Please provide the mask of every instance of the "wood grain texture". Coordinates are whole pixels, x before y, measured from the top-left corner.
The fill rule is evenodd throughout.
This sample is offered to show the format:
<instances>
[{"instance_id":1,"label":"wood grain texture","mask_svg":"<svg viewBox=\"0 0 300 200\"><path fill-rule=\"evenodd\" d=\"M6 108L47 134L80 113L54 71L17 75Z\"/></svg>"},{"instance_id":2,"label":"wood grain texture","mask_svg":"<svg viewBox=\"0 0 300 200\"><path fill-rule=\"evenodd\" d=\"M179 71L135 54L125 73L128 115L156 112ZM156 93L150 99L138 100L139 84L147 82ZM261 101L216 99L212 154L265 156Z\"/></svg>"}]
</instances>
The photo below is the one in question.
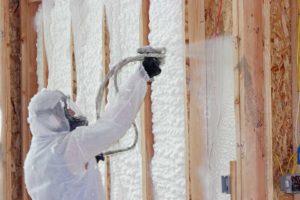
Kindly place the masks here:
<instances>
[{"instance_id":1,"label":"wood grain texture","mask_svg":"<svg viewBox=\"0 0 300 200\"><path fill-rule=\"evenodd\" d=\"M207 38L219 35L226 34L231 34L232 32L233 27L232 22L233 24L232 16L233 12L232 5L232 1L234 0L205 0L205 16L206 24L205 29L206 27L206 34Z\"/></svg>"},{"instance_id":2,"label":"wood grain texture","mask_svg":"<svg viewBox=\"0 0 300 200\"><path fill-rule=\"evenodd\" d=\"M75 103L76 102L77 92L77 77L76 62L75 58L74 43L74 37L73 28L71 28L70 46L70 51L71 59L70 57L71 63L71 81L72 95L72 99Z\"/></svg>"},{"instance_id":3,"label":"wood grain texture","mask_svg":"<svg viewBox=\"0 0 300 200\"><path fill-rule=\"evenodd\" d=\"M264 1L263 8L262 12L264 17L263 20L263 39L264 45L263 54L264 76L264 109L265 133L266 141L265 145L266 155L266 169L267 167L266 176L266 189L267 195L266 199L273 200L274 195L273 170L273 148L272 139L273 135L272 128L272 103L271 76L271 72L270 68L271 64L271 31L270 26L271 28L270 17L270 1Z\"/></svg>"},{"instance_id":4,"label":"wood grain texture","mask_svg":"<svg viewBox=\"0 0 300 200\"><path fill-rule=\"evenodd\" d=\"M239 17L241 9L240 8L241 6L240 1L236 0L232 0L232 11L233 23L232 32L234 39L235 48L234 49L234 97L235 113L236 137L237 147L236 153L237 157L236 166L236 195L237 199L242 199L242 193L241 195L242 187L242 162L241 158L242 154L241 147L241 117L240 94L240 84L241 86L240 77L240 44L241 46L240 39L241 41L240 29L242 18L243 17Z\"/></svg>"},{"instance_id":5,"label":"wood grain texture","mask_svg":"<svg viewBox=\"0 0 300 200\"><path fill-rule=\"evenodd\" d=\"M237 190L236 192L237 184L236 179L237 181L236 172L237 172L236 169L236 161L230 161L230 188L231 200L238 200L237 195Z\"/></svg>"},{"instance_id":6,"label":"wood grain texture","mask_svg":"<svg viewBox=\"0 0 300 200\"><path fill-rule=\"evenodd\" d=\"M20 58L21 54L21 23L19 2L8 0L1 0L1 19L2 23L1 36L1 62L5 87L4 91L5 93L4 105L3 112L4 110L3 118L5 119L4 128L4 132L2 140L4 147L4 177L5 183L4 192L5 190L4 198L8 200L18 200L22 199L23 192L22 175L23 168L22 167L22 145L21 122L21 90L20 86L21 80L21 62Z\"/></svg>"},{"instance_id":7,"label":"wood grain texture","mask_svg":"<svg viewBox=\"0 0 300 200\"><path fill-rule=\"evenodd\" d=\"M43 37L42 35L43 39L43 77L44 83L43 87L46 88L47 88L48 85L49 71L48 61L46 47L45 41L44 26L43 29Z\"/></svg>"},{"instance_id":8,"label":"wood grain texture","mask_svg":"<svg viewBox=\"0 0 300 200\"><path fill-rule=\"evenodd\" d=\"M141 142L142 140L142 167L143 199L146 200L153 200L153 185L151 171L150 167L152 158L154 153L153 147L153 143L154 137L152 131L152 111L151 107L152 103L151 98L151 82L147 82L147 90L146 94L142 108L142 129L143 127ZM142 0L141 15L141 28L140 32L141 44L143 46L149 45L148 35L150 31L149 26L149 14L150 0Z\"/></svg>"},{"instance_id":9,"label":"wood grain texture","mask_svg":"<svg viewBox=\"0 0 300 200\"><path fill-rule=\"evenodd\" d=\"M102 41L103 43L102 48L103 46L102 53L103 63L102 63L104 71L103 76L103 80L109 71L110 57L110 37L108 29L107 18L106 14L106 10L104 7L102 26ZM110 200L111 198L111 173L110 156L106 156L105 159L105 190L106 200ZM108 88L106 88L104 92L105 104L107 103L108 92Z\"/></svg>"},{"instance_id":10,"label":"wood grain texture","mask_svg":"<svg viewBox=\"0 0 300 200\"><path fill-rule=\"evenodd\" d=\"M201 94L206 94L206 67L204 62L200 62L199 60L190 58L187 62L189 64L187 72L187 81L188 125L188 130L186 138L187 150L186 149L187 165L187 199L204 199L204 195L205 189L199 175L199 170L203 172L206 164L206 140L207 142L206 128L207 124L205 115L206 111L206 96L203 97L203 102L199 105L199 88L201 88ZM186 42L191 43L196 43L205 40L205 29L204 0L196 1L198 0L187 0L185 7L186 16L185 20L187 24L186 29Z\"/></svg>"},{"instance_id":11,"label":"wood grain texture","mask_svg":"<svg viewBox=\"0 0 300 200\"><path fill-rule=\"evenodd\" d=\"M240 181L240 190L241 199L266 199L266 173L265 154L264 109L264 79L263 54L262 2L258 0L250 1L244 0L242 1L238 1L238 21L239 36L238 57L239 83L240 87L239 91L240 113L240 126L238 146L238 151L240 151L237 164L237 168Z\"/></svg>"},{"instance_id":12,"label":"wood grain texture","mask_svg":"<svg viewBox=\"0 0 300 200\"><path fill-rule=\"evenodd\" d=\"M38 8L38 4L29 4L25 1L21 1L20 7L21 11L21 62L22 69L21 72L21 87L22 111L21 115L22 135L22 166L26 156L29 149L31 139L31 135L27 121L28 113L28 105L30 100L35 93L36 95L38 85L37 84L37 77L36 72L37 68L36 57L37 53L36 44L36 40L37 36L34 27L33 20L35 16L36 12ZM23 178L22 185L22 199L26 200L30 199L27 193ZM23 167L19 170L23 173Z\"/></svg>"}]
</instances>

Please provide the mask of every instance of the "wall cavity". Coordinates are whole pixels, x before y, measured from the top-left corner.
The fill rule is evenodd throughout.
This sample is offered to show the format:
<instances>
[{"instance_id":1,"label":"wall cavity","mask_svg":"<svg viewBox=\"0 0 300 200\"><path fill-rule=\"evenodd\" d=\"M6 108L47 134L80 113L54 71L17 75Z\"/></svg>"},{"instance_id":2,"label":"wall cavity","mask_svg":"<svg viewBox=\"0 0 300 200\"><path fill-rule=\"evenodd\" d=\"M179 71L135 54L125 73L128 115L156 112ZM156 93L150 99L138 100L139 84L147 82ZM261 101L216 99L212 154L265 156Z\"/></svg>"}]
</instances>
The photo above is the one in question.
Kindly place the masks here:
<instances>
[{"instance_id":1,"label":"wall cavity","mask_svg":"<svg viewBox=\"0 0 300 200\"><path fill-rule=\"evenodd\" d=\"M152 162L152 171L154 187L155 199L161 200L168 199L186 199L185 166L185 114L184 107L185 67L183 17L182 0L167 0L163 1L157 0L152 0L150 4L150 31L149 40L151 45L155 47L167 47L167 52L166 63L162 67L162 73L152 84L152 99L154 146L154 156Z\"/></svg>"},{"instance_id":2,"label":"wall cavity","mask_svg":"<svg viewBox=\"0 0 300 200\"><path fill-rule=\"evenodd\" d=\"M43 51L43 33L48 58L49 72L48 89L58 89L68 94L72 93L71 60L71 33L73 34L77 77L77 104L92 123L95 119L95 98L103 76L103 51L103 10L106 12L110 43L110 68L124 58L129 56L136 55L136 51L140 46L140 24L141 0L118 0L110 1L88 0L48 0L43 3L36 16L36 29L38 34L37 45L38 52L37 57L39 90L43 87L44 80ZM185 47L183 23L183 5L181 0L151 0L150 7L150 31L149 40L151 45L155 47L167 47L166 63L162 66L162 74L156 78L152 85L152 100L154 147L154 155L151 165L151 169L155 200L176 199L186 199L186 189L185 136L186 132L185 115ZM207 111L208 115L208 172L202 180L208 180L208 193L209 199L228 199L229 197L220 193L220 176L229 174L229 160L235 160L235 137L233 103L233 45L231 37L209 40L206 45L208 65L208 83L207 94L209 102ZM110 161L111 171L111 200L125 199L136 200L142 199L142 162L140 139L138 145L132 151L112 156ZM131 74L136 70L140 63L132 63L119 74L119 86L125 83ZM115 149L128 146L134 141L134 133L131 128L124 137L109 149ZM116 94L112 83L109 83L108 104L112 104ZM140 132L142 132L140 114L137 118L137 125ZM103 162L100 166L101 173L105 170Z\"/></svg>"},{"instance_id":3,"label":"wall cavity","mask_svg":"<svg viewBox=\"0 0 300 200\"><path fill-rule=\"evenodd\" d=\"M70 58L71 56L70 47L71 29L70 6L70 0L48 0L43 2L42 6L43 8L43 22L45 41L45 47L46 49L49 69L48 89L58 89L67 94L71 94L71 62Z\"/></svg>"},{"instance_id":4,"label":"wall cavity","mask_svg":"<svg viewBox=\"0 0 300 200\"><path fill-rule=\"evenodd\" d=\"M105 8L107 16L108 28L110 40L110 68L112 67L122 59L129 56L136 55L137 48L140 47L139 31L140 15L140 1L134 0L117 0L113 1L105 1ZM119 154L111 157L111 200L128 199L142 199L141 153L140 144L140 139L136 148L129 152ZM129 64L120 74L118 80L120 86L125 83L129 76L136 70L139 63L135 63L133 64ZM131 145L134 139L134 134L133 129L130 129L124 137L110 149L114 149ZM109 85L108 104L112 103L115 95L113 84ZM140 118L140 113L137 118L137 127L141 133Z\"/></svg>"},{"instance_id":5,"label":"wall cavity","mask_svg":"<svg viewBox=\"0 0 300 200\"><path fill-rule=\"evenodd\" d=\"M72 27L74 42L74 46L77 77L77 104L88 118L90 122L96 120L96 109L95 111L96 104L95 100L102 80L102 73L103 69L102 64L102 29L103 5L102 1L96 0L71 0L70 2Z\"/></svg>"}]
</instances>

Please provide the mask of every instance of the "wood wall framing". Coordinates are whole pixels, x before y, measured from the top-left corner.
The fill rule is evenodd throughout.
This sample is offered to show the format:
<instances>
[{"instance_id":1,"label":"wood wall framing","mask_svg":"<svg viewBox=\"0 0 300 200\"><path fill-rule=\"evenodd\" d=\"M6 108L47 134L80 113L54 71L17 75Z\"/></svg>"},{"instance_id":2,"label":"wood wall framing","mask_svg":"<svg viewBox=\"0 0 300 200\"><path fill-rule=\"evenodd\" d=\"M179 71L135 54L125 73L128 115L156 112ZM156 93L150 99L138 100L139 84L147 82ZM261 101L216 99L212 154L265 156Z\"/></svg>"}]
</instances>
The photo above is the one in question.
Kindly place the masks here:
<instances>
[{"instance_id":1,"label":"wood wall framing","mask_svg":"<svg viewBox=\"0 0 300 200\"><path fill-rule=\"evenodd\" d=\"M197 42L219 35L229 34L233 36L235 45L234 55L235 65L234 71L235 77L235 112L237 143L236 148L237 161L230 162L231 171L236 177L232 183L234 191L233 200L267 200L300 199L292 195L288 195L280 191L279 179L281 175L291 172L292 168L290 161L296 149L294 134L298 100L297 51L298 3L294 0L274 0L270 1L252 0L182 0L185 37L185 44ZM0 105L4 115L4 124L2 142L2 148L4 152L4 169L5 181L3 198L7 200L29 200L25 187L23 177L23 163L30 144L31 136L27 122L27 107L30 99L37 91L36 62L36 35L33 25L33 19L37 10L40 0L0 0L0 15L1 97ZM186 199L193 200L204 199L205 189L202 181L198 175L199 168L205 167L206 162L207 132L207 123L205 113L207 101L200 106L197 95L192 89L200 85L206 90L206 67L205 60L202 61L186 58L186 170ZM142 148L143 199L150 200L154 198L150 166L153 155L153 145L151 99L151 85L149 84L146 98L143 107L143 125ZM141 25L141 46L148 45L150 0L142 0ZM105 22L103 26L104 32L103 54L104 58L103 64L108 70L109 58L109 36ZM106 190L107 194L106 198L110 200L109 169L109 158L107 158ZM73 56L73 80L72 85L73 97L76 98L76 67ZM47 86L48 72L46 51L44 54L44 85Z\"/></svg>"}]
</instances>

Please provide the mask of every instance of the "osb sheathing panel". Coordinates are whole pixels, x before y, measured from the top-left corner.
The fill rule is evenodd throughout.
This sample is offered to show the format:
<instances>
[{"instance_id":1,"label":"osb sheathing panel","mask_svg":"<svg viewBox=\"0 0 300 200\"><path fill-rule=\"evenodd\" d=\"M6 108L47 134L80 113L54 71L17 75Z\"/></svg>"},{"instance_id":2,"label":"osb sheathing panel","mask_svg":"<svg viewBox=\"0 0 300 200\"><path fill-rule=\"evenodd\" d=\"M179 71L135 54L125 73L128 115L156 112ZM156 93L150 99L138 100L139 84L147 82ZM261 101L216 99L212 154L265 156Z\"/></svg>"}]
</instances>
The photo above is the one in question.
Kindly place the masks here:
<instances>
[{"instance_id":1,"label":"osb sheathing panel","mask_svg":"<svg viewBox=\"0 0 300 200\"><path fill-rule=\"evenodd\" d=\"M293 161L289 161L293 153L292 116L292 78L291 55L291 9L289 0L277 0L275 1L271 1L270 19L271 25L271 84L272 96L272 120L273 128L272 126L273 140L273 156L274 200L285 199L293 199L293 196L285 194L280 191L280 176L284 173L291 173Z\"/></svg>"},{"instance_id":2,"label":"osb sheathing panel","mask_svg":"<svg viewBox=\"0 0 300 200\"><path fill-rule=\"evenodd\" d=\"M232 32L232 0L206 0L205 2L205 6L206 32L206 36L208 37L225 34L231 34Z\"/></svg>"}]
</instances>

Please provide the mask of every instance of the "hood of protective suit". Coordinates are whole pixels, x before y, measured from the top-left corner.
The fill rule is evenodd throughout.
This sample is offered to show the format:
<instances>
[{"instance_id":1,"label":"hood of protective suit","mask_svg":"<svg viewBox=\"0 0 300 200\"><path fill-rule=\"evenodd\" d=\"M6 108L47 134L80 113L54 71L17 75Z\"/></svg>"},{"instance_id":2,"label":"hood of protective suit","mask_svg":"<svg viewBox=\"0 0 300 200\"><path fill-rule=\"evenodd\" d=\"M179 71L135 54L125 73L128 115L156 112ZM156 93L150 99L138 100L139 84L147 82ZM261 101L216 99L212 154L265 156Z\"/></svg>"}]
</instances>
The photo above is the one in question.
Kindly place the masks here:
<instances>
[{"instance_id":1,"label":"hood of protective suit","mask_svg":"<svg viewBox=\"0 0 300 200\"><path fill-rule=\"evenodd\" d=\"M28 114L29 112L28 121L30 127L32 135L36 137L44 137L55 136L59 134L66 133L70 131L69 123L65 116L64 109L64 103L67 97L61 92L57 90L50 90L44 89L37 93L31 100L28 107Z\"/></svg>"}]
</instances>

